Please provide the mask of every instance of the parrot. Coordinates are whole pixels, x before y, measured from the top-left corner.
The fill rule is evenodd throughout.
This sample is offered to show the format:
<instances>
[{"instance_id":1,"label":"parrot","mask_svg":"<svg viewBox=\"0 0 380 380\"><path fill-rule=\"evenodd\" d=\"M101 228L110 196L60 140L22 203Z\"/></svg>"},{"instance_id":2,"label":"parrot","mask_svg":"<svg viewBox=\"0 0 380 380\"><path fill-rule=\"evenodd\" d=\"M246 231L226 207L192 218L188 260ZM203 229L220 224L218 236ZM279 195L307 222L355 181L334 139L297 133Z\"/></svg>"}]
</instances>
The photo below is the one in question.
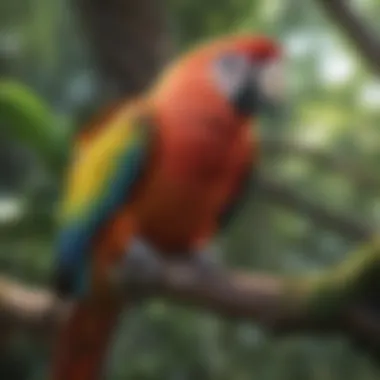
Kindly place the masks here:
<instances>
[{"instance_id":1,"label":"parrot","mask_svg":"<svg viewBox=\"0 0 380 380\"><path fill-rule=\"evenodd\" d=\"M131 304L113 290L109 274L115 269L127 266L129 257L156 257L160 255L168 260L186 256L203 266L210 258L209 248L214 238L230 225L242 207L252 176L258 169L260 145L256 120L271 107L275 107L282 102L284 90L283 60L280 45L274 39L260 35L235 35L220 37L191 49L169 65L146 92L132 101L122 102L98 119L76 140L61 199L56 255L55 290L58 297L73 300L72 307L65 318L54 344L49 375L51 380L96 380L104 377L107 353L123 310Z\"/></svg>"}]
</instances>

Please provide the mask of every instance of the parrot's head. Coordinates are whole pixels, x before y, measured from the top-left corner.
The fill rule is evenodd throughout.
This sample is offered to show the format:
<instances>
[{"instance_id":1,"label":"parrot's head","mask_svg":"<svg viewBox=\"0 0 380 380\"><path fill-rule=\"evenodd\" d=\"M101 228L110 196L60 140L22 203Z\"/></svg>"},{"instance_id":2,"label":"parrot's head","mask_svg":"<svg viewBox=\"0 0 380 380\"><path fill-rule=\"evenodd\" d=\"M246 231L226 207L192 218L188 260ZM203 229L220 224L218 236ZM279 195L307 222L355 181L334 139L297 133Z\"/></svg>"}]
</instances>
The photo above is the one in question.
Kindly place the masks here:
<instances>
[{"instance_id":1,"label":"parrot's head","mask_svg":"<svg viewBox=\"0 0 380 380\"><path fill-rule=\"evenodd\" d=\"M280 48L274 41L266 37L248 35L223 37L197 47L171 65L164 73L154 87L152 92L158 106L169 118L176 117L181 113L189 120L191 115L217 113L223 120L230 120L232 124L240 118L254 117L258 116L270 106L281 104L284 93L284 81Z\"/></svg>"},{"instance_id":2,"label":"parrot's head","mask_svg":"<svg viewBox=\"0 0 380 380\"><path fill-rule=\"evenodd\" d=\"M281 104L284 96L284 76L282 63L279 46L273 41L267 38L261 37L240 37L222 42L218 51L217 47L211 57L211 66L210 78L214 85L217 92L228 101L233 108L240 114L249 115L256 115L266 110Z\"/></svg>"}]
</instances>

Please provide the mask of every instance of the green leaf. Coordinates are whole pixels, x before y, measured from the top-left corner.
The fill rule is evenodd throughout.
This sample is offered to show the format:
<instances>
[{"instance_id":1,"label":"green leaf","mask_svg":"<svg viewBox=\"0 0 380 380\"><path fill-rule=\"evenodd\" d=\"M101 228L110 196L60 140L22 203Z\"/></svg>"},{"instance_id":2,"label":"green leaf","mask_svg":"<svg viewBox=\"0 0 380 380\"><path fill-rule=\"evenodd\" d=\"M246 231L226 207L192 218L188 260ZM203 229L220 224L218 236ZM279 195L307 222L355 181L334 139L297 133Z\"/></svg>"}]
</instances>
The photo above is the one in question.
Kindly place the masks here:
<instances>
[{"instance_id":1,"label":"green leaf","mask_svg":"<svg viewBox=\"0 0 380 380\"><path fill-rule=\"evenodd\" d=\"M65 120L60 120L46 104L40 98L24 85L8 80L0 80L0 122L5 125L10 136L15 139L23 143L37 154L54 174L59 174L63 168L69 148L69 128L65 127Z\"/></svg>"}]
</instances>

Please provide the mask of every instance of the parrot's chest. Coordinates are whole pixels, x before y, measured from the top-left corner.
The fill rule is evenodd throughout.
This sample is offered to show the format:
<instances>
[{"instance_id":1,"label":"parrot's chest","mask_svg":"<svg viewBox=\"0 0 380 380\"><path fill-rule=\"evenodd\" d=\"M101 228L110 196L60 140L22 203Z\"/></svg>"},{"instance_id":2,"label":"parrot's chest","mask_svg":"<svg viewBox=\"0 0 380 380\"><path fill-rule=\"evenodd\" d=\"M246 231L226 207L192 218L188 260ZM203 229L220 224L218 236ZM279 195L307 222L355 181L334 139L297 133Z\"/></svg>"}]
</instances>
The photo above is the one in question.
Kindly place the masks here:
<instances>
[{"instance_id":1,"label":"parrot's chest","mask_svg":"<svg viewBox=\"0 0 380 380\"><path fill-rule=\"evenodd\" d=\"M217 220L234 191L238 187L242 177L242 173L251 159L251 151L252 145L245 130L239 133L228 136L219 135L210 130L198 131L194 130L185 135L179 133L166 140L162 153L154 171L154 175L148 186L147 194L153 194L149 199L148 195L144 201L145 216L143 222L146 233L154 241L157 237L166 244L181 247L192 244L195 240L213 236L217 229Z\"/></svg>"}]
</instances>

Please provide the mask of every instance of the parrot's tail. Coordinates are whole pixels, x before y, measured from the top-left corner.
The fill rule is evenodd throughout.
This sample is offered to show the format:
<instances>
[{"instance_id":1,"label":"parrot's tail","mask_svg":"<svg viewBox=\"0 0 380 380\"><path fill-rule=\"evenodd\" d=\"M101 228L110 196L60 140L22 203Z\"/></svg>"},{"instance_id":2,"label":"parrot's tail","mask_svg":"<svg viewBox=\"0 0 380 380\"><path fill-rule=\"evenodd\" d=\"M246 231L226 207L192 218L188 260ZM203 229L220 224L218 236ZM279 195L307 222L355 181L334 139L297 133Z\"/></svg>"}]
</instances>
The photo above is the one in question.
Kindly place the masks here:
<instances>
[{"instance_id":1,"label":"parrot's tail","mask_svg":"<svg viewBox=\"0 0 380 380\"><path fill-rule=\"evenodd\" d=\"M89 303L79 302L73 307L68 318L59 334L53 354L52 369L49 380L97 380L103 377L108 347L118 320L118 318L121 313L122 305L116 303L104 305L99 307Z\"/></svg>"}]
</instances>

